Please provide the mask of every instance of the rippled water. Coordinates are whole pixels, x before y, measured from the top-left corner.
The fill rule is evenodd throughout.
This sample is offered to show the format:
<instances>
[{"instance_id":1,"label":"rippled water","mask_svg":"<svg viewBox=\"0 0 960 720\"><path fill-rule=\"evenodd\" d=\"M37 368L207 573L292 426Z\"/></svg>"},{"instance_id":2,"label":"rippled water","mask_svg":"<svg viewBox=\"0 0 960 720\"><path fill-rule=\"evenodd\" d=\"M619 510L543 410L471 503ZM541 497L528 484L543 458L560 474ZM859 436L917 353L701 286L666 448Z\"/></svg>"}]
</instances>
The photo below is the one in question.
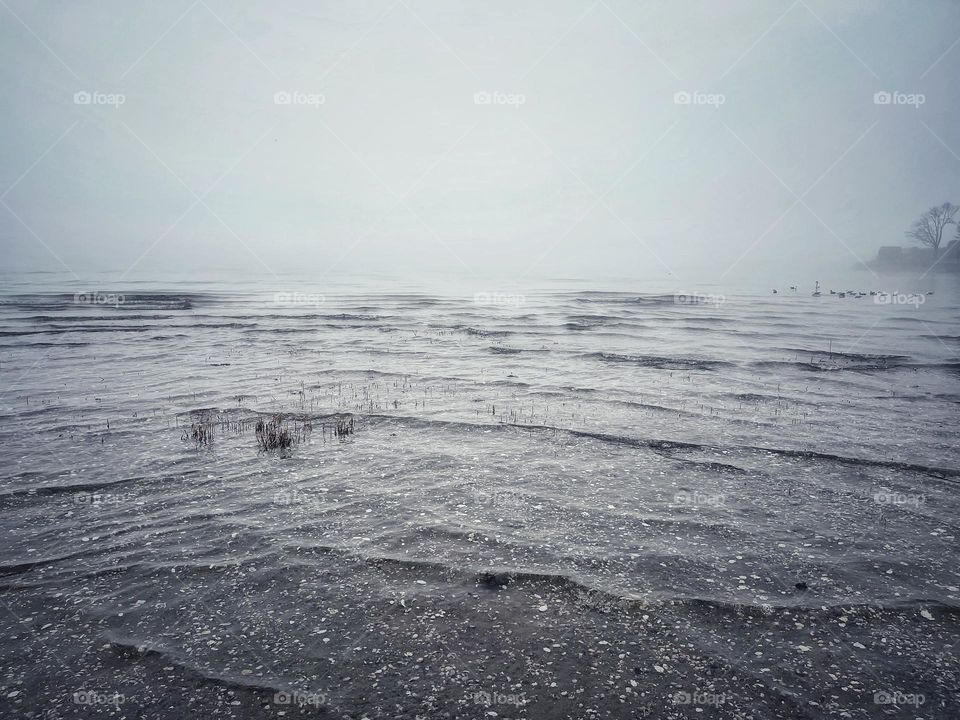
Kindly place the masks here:
<instances>
[{"instance_id":1,"label":"rippled water","mask_svg":"<svg viewBox=\"0 0 960 720\"><path fill-rule=\"evenodd\" d=\"M167 285L123 287L97 294L9 287L0 302L3 482L0 490L3 714L12 716L243 717L502 717L559 718L650 717L960 717L957 409L960 398L960 294L950 285L911 303L738 291L681 297L669 292L529 291L522 297L378 290L358 285L327 293ZM260 451L254 425L274 416L311 432L291 449ZM355 432L338 439L333 429L349 417ZM202 424L213 440L197 443L190 432Z\"/></svg>"}]
</instances>

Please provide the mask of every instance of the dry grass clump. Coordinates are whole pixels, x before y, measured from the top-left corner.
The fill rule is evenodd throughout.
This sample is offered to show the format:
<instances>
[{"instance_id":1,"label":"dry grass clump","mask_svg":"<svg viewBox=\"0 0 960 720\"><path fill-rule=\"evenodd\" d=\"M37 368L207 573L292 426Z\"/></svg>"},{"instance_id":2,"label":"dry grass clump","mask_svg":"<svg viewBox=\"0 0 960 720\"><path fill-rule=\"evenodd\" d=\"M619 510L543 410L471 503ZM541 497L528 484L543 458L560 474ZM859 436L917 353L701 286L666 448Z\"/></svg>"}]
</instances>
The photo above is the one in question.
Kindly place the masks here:
<instances>
[{"instance_id":1,"label":"dry grass clump","mask_svg":"<svg viewBox=\"0 0 960 720\"><path fill-rule=\"evenodd\" d=\"M208 446L212 444L214 435L211 427L201 423L193 423L191 426L191 438L195 441L198 446Z\"/></svg>"},{"instance_id":2,"label":"dry grass clump","mask_svg":"<svg viewBox=\"0 0 960 720\"><path fill-rule=\"evenodd\" d=\"M193 440L197 447L208 447L213 444L214 436L213 420L206 411L201 411L194 414L194 420L191 424L188 431L185 427L182 437L183 441Z\"/></svg>"},{"instance_id":3,"label":"dry grass clump","mask_svg":"<svg viewBox=\"0 0 960 720\"><path fill-rule=\"evenodd\" d=\"M257 423L256 430L256 436L258 444L261 450L285 449L291 447L293 442L288 429L280 425L280 420L276 418L264 422L262 419Z\"/></svg>"},{"instance_id":4,"label":"dry grass clump","mask_svg":"<svg viewBox=\"0 0 960 720\"><path fill-rule=\"evenodd\" d=\"M312 431L312 418L304 414L273 413L264 415L241 414L225 412L210 408L189 411L190 424L181 426L182 432L181 437L183 441L194 441L198 450L202 447L212 448L216 435L245 435L253 428L259 449L264 451L289 449L308 440ZM338 436L352 432L352 421L349 427L337 432Z\"/></svg>"},{"instance_id":5,"label":"dry grass clump","mask_svg":"<svg viewBox=\"0 0 960 720\"><path fill-rule=\"evenodd\" d=\"M339 439L343 439L354 433L354 420L352 415L348 418L339 418L334 429L335 436Z\"/></svg>"},{"instance_id":6,"label":"dry grass clump","mask_svg":"<svg viewBox=\"0 0 960 720\"><path fill-rule=\"evenodd\" d=\"M265 422L262 418L258 420L255 430L257 442L261 450L287 449L293 445L293 439L288 428L284 422L282 416L276 415Z\"/></svg>"},{"instance_id":7,"label":"dry grass clump","mask_svg":"<svg viewBox=\"0 0 960 720\"><path fill-rule=\"evenodd\" d=\"M292 424L281 415L277 414L265 420L260 418L255 427L255 434L259 448L264 451L281 449L287 449L306 440L312 428L309 421L301 422L294 420Z\"/></svg>"}]
</instances>

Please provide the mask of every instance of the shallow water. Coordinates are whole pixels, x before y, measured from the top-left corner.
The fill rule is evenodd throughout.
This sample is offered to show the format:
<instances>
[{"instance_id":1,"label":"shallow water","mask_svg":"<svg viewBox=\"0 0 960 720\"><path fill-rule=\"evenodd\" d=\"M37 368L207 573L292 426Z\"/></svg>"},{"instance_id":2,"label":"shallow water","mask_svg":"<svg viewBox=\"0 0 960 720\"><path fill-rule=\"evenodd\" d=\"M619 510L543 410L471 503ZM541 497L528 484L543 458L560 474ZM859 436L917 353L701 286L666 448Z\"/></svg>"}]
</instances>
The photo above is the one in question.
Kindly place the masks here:
<instances>
[{"instance_id":1,"label":"shallow water","mask_svg":"<svg viewBox=\"0 0 960 720\"><path fill-rule=\"evenodd\" d=\"M251 286L132 285L101 293L8 286L0 304L3 481L0 489L3 715L176 717L188 712L227 717L547 717L956 717L960 715L957 414L960 391L960 293L950 284L909 303L736 290L682 297L666 291L580 291L546 288L507 298L343 285L321 297L305 286L276 293ZM275 415L312 426L304 441L287 450L259 451L253 429L258 419ZM190 426L203 423L213 434L209 444L193 441ZM356 431L338 439L332 430L349 415Z\"/></svg>"}]
</instances>

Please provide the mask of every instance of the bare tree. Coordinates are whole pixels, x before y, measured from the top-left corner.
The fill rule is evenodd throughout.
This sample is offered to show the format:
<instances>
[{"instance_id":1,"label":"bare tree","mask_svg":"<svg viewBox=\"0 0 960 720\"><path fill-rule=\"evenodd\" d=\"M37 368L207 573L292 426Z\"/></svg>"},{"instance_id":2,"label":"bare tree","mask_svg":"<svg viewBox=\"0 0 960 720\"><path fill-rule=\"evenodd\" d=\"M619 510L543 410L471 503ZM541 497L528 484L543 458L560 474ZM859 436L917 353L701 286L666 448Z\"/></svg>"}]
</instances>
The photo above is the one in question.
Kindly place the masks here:
<instances>
[{"instance_id":1,"label":"bare tree","mask_svg":"<svg viewBox=\"0 0 960 720\"><path fill-rule=\"evenodd\" d=\"M920 219L916 221L906 233L906 236L920 243L933 249L935 260L938 256L945 228L951 224L956 224L954 217L960 209L960 207L947 202L939 206L935 206L926 211Z\"/></svg>"}]
</instances>

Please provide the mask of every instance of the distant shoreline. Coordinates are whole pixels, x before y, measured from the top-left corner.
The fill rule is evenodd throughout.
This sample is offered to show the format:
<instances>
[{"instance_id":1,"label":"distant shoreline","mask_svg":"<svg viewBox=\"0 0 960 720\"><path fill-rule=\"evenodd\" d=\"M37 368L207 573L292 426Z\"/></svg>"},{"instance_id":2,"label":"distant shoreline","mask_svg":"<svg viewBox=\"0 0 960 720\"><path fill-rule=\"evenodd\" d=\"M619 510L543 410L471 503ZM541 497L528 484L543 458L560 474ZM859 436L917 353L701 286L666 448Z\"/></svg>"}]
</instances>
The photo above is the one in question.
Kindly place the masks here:
<instances>
[{"instance_id":1,"label":"distant shoreline","mask_svg":"<svg viewBox=\"0 0 960 720\"><path fill-rule=\"evenodd\" d=\"M935 253L932 248L918 247L885 246L878 249L876 257L867 264L870 269L888 272L941 272L956 273L960 272L960 244L955 240Z\"/></svg>"}]
</instances>

